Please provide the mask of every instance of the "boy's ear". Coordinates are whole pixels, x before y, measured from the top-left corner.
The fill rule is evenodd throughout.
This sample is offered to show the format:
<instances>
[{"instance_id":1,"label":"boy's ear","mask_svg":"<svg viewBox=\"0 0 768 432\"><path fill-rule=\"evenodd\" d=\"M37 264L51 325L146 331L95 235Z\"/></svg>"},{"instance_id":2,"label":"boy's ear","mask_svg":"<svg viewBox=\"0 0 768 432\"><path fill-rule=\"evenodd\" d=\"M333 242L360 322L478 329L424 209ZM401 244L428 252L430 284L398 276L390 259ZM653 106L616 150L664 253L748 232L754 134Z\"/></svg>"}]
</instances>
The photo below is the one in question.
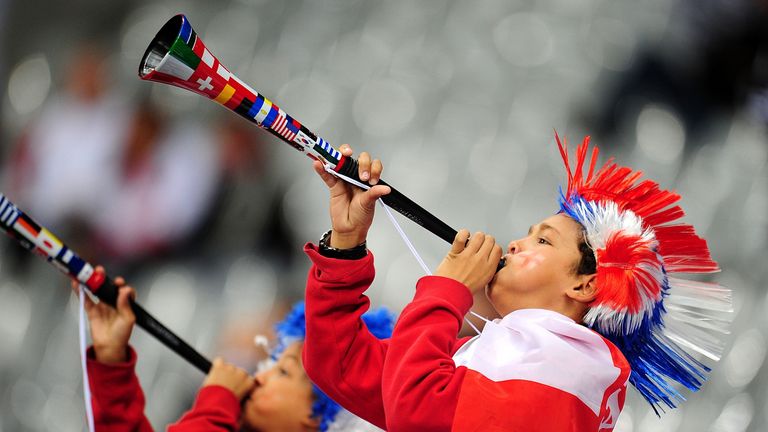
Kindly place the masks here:
<instances>
[{"instance_id":1,"label":"boy's ear","mask_svg":"<svg viewBox=\"0 0 768 432\"><path fill-rule=\"evenodd\" d=\"M580 283L572 287L566 291L566 295L571 299L583 303L588 304L595 300L598 293L596 282L596 273L589 275L581 275L579 279Z\"/></svg>"}]
</instances>

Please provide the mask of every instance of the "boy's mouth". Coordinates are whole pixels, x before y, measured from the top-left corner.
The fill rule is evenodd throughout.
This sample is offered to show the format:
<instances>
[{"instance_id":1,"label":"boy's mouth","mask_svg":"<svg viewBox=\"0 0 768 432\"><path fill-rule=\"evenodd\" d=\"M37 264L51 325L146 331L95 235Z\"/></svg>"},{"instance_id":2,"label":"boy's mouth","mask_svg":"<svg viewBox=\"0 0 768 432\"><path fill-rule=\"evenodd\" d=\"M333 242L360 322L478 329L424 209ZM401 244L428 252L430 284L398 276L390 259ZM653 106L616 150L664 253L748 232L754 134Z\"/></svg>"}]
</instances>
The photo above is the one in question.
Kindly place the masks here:
<instances>
[{"instance_id":1,"label":"boy's mouth","mask_svg":"<svg viewBox=\"0 0 768 432\"><path fill-rule=\"evenodd\" d=\"M503 256L500 260L496 270L497 273L506 266L506 258L504 257Z\"/></svg>"}]
</instances>

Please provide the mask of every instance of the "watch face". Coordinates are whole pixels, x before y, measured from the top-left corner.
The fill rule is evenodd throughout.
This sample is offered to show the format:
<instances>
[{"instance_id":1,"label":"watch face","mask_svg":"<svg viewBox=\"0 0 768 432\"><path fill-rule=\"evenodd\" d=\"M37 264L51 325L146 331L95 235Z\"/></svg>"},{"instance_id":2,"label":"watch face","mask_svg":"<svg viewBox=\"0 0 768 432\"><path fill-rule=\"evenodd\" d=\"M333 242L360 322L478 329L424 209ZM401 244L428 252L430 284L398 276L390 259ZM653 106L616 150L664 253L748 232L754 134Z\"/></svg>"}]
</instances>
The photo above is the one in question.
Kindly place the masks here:
<instances>
[{"instance_id":1,"label":"watch face","mask_svg":"<svg viewBox=\"0 0 768 432\"><path fill-rule=\"evenodd\" d=\"M329 249L333 249L329 246L330 235L331 237L332 230L328 230L322 235L318 244L321 247Z\"/></svg>"}]
</instances>

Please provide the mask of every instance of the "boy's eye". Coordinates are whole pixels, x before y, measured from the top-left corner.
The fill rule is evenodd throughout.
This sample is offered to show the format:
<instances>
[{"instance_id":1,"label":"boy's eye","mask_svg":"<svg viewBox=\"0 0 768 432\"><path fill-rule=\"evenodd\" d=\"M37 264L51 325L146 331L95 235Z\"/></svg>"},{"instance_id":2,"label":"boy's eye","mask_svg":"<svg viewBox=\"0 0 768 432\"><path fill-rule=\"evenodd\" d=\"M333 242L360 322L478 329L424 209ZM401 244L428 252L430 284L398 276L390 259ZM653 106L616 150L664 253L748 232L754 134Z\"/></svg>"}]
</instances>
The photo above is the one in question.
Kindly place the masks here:
<instances>
[{"instance_id":1,"label":"boy's eye","mask_svg":"<svg viewBox=\"0 0 768 432\"><path fill-rule=\"evenodd\" d=\"M539 237L537 241L540 244L546 244L551 245L551 243L546 239L542 237Z\"/></svg>"},{"instance_id":2,"label":"boy's eye","mask_svg":"<svg viewBox=\"0 0 768 432\"><path fill-rule=\"evenodd\" d=\"M289 374L286 368L282 367L279 367L278 370L279 374L283 376L288 376Z\"/></svg>"}]
</instances>

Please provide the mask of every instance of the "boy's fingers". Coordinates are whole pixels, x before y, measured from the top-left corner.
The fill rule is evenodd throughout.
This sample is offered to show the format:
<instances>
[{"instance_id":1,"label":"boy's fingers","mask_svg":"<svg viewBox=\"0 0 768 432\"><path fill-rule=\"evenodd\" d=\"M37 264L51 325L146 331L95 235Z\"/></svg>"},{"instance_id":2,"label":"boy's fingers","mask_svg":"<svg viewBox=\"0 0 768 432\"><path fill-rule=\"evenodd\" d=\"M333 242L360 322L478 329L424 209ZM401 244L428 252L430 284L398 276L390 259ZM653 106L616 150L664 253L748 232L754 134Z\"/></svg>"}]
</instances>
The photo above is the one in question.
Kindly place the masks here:
<instances>
[{"instance_id":1,"label":"boy's fingers","mask_svg":"<svg viewBox=\"0 0 768 432\"><path fill-rule=\"evenodd\" d=\"M343 144L339 147L339 151L345 156L351 156L353 153L353 151L350 145L348 144Z\"/></svg>"},{"instance_id":2,"label":"boy's fingers","mask_svg":"<svg viewBox=\"0 0 768 432\"><path fill-rule=\"evenodd\" d=\"M465 229L460 229L457 233L452 244L451 250L450 252L454 254L459 254L465 248L470 235L469 231Z\"/></svg>"},{"instance_id":3,"label":"boy's fingers","mask_svg":"<svg viewBox=\"0 0 768 432\"><path fill-rule=\"evenodd\" d=\"M483 242L480 248L479 252L483 253L486 257L490 256L491 251L493 250L493 246L495 245L495 239L492 235L485 234L484 237Z\"/></svg>"},{"instance_id":4,"label":"boy's fingers","mask_svg":"<svg viewBox=\"0 0 768 432\"><path fill-rule=\"evenodd\" d=\"M245 393L244 396L248 396L253 390L257 385L257 384L256 380L251 377L248 377L247 380L248 385Z\"/></svg>"},{"instance_id":5,"label":"boy's fingers","mask_svg":"<svg viewBox=\"0 0 768 432\"><path fill-rule=\"evenodd\" d=\"M316 160L313 163L313 168L318 175L319 175L326 185L327 187L331 188L335 185L337 181L336 177L326 172L324 166L322 162Z\"/></svg>"},{"instance_id":6,"label":"boy's fingers","mask_svg":"<svg viewBox=\"0 0 768 432\"><path fill-rule=\"evenodd\" d=\"M363 182L367 182L370 178L371 162L370 155L366 152L362 152L358 158L358 173L359 177Z\"/></svg>"},{"instance_id":7,"label":"boy's fingers","mask_svg":"<svg viewBox=\"0 0 768 432\"><path fill-rule=\"evenodd\" d=\"M470 237L465 249L472 253L476 253L480 248L483 244L485 240L485 234L479 231Z\"/></svg>"},{"instance_id":8,"label":"boy's fingers","mask_svg":"<svg viewBox=\"0 0 768 432\"><path fill-rule=\"evenodd\" d=\"M490 261L495 264L493 265L498 265L498 262L503 254L503 251L500 245L496 244L491 250L490 257Z\"/></svg>"},{"instance_id":9,"label":"boy's fingers","mask_svg":"<svg viewBox=\"0 0 768 432\"><path fill-rule=\"evenodd\" d=\"M132 309L130 305L130 298L135 297L135 293L132 288L126 286L119 289L117 301L117 309L120 314L124 314L132 319L136 319Z\"/></svg>"},{"instance_id":10,"label":"boy's fingers","mask_svg":"<svg viewBox=\"0 0 768 432\"><path fill-rule=\"evenodd\" d=\"M247 384L246 391L244 395L248 395L254 388L257 384L256 380L253 377L246 373L246 375L244 378L245 383Z\"/></svg>"},{"instance_id":11,"label":"boy's fingers","mask_svg":"<svg viewBox=\"0 0 768 432\"><path fill-rule=\"evenodd\" d=\"M95 273L99 273L103 275L106 275L106 272L104 267L100 265L97 265L94 270Z\"/></svg>"},{"instance_id":12,"label":"boy's fingers","mask_svg":"<svg viewBox=\"0 0 768 432\"><path fill-rule=\"evenodd\" d=\"M378 159L375 159L371 164L371 175L370 179L369 184L373 185L378 184L383 168L382 162Z\"/></svg>"},{"instance_id":13,"label":"boy's fingers","mask_svg":"<svg viewBox=\"0 0 768 432\"><path fill-rule=\"evenodd\" d=\"M81 283L76 280L71 280L70 285L73 293L78 297L81 295ZM83 294L85 297L84 302L86 311L90 310L95 304L87 293L84 292Z\"/></svg>"},{"instance_id":14,"label":"boy's fingers","mask_svg":"<svg viewBox=\"0 0 768 432\"><path fill-rule=\"evenodd\" d=\"M95 305L97 304L92 300L91 295L88 294L87 287L82 293L85 297L84 301L86 309ZM82 287L84 286L79 286L78 289L78 293L85 288Z\"/></svg>"}]
</instances>

